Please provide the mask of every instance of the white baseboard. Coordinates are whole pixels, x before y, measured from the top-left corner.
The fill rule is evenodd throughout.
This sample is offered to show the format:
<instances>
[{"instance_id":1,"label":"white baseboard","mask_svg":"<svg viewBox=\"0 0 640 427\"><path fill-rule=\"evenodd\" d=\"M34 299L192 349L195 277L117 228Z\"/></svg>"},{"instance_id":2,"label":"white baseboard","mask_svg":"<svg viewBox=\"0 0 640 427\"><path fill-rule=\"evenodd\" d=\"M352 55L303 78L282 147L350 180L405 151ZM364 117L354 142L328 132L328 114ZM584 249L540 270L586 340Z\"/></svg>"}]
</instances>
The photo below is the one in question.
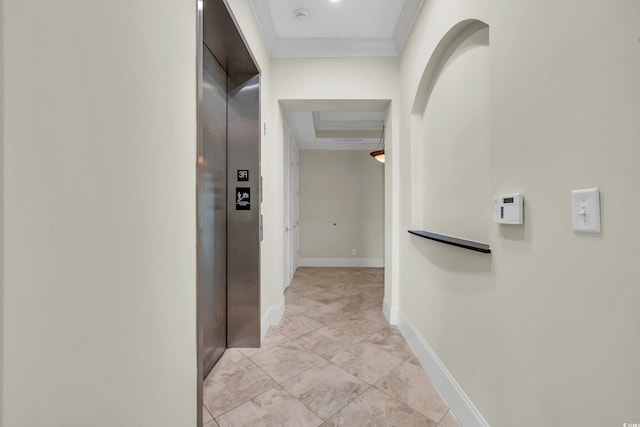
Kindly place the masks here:
<instances>
[{"instance_id":1,"label":"white baseboard","mask_svg":"<svg viewBox=\"0 0 640 427\"><path fill-rule=\"evenodd\" d=\"M284 298L282 298L279 305L270 306L267 310L265 314L262 319L261 326L261 343L264 338L270 326L279 324L282 318L285 309Z\"/></svg>"},{"instance_id":2,"label":"white baseboard","mask_svg":"<svg viewBox=\"0 0 640 427\"><path fill-rule=\"evenodd\" d=\"M459 422L461 427L489 427L489 425L477 409L433 350L411 322L399 310L398 315L398 326L403 335L414 352L428 375Z\"/></svg>"},{"instance_id":3,"label":"white baseboard","mask_svg":"<svg viewBox=\"0 0 640 427\"><path fill-rule=\"evenodd\" d=\"M396 307L392 307L385 298L383 301L383 313L389 324L393 325L397 325L398 323L398 311Z\"/></svg>"},{"instance_id":4,"label":"white baseboard","mask_svg":"<svg viewBox=\"0 0 640 427\"><path fill-rule=\"evenodd\" d=\"M380 258L299 258L299 267L371 267L380 268L384 267L384 260Z\"/></svg>"}]
</instances>

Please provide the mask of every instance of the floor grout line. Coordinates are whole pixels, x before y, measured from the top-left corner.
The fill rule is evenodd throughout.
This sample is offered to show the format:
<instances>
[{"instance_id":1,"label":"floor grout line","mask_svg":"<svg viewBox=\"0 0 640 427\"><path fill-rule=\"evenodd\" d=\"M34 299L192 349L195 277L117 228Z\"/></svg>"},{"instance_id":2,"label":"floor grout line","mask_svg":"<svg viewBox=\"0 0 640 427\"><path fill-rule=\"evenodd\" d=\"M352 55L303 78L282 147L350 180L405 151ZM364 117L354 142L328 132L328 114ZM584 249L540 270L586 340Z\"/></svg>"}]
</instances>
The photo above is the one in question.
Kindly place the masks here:
<instances>
[{"instance_id":1,"label":"floor grout line","mask_svg":"<svg viewBox=\"0 0 640 427\"><path fill-rule=\"evenodd\" d=\"M362 381L369 386L364 389L364 390L355 397L347 402L346 404L341 407L334 413L325 420L324 419L325 422L332 418L338 414L353 402L363 395L374 386Z\"/></svg>"},{"instance_id":2,"label":"floor grout line","mask_svg":"<svg viewBox=\"0 0 640 427\"><path fill-rule=\"evenodd\" d=\"M437 424L440 425L440 424L444 419L451 411L449 408L440 419L441 420L437 421Z\"/></svg>"},{"instance_id":3,"label":"floor grout line","mask_svg":"<svg viewBox=\"0 0 640 427\"><path fill-rule=\"evenodd\" d=\"M204 402L203 401L202 407L203 405L203 410L207 411L207 414L208 412L212 420L216 420L215 419L212 414L210 410L209 410ZM204 417L204 414L203 415Z\"/></svg>"},{"instance_id":4,"label":"floor grout line","mask_svg":"<svg viewBox=\"0 0 640 427\"><path fill-rule=\"evenodd\" d=\"M280 385L280 384L261 368L259 365L249 358L246 358L252 363L266 375L271 379L273 380L275 384L264 391L253 397L237 405L216 417L214 419L217 421L219 418L232 411L252 400L260 396L276 387Z\"/></svg>"},{"instance_id":5,"label":"floor grout line","mask_svg":"<svg viewBox=\"0 0 640 427\"><path fill-rule=\"evenodd\" d=\"M320 418L325 423L365 393L375 385L371 384L354 375L327 359L322 355L308 348L301 344L303 348L318 356L323 358L326 362L325 365L331 365L343 372L357 379L367 386L362 391L352 398L347 401L344 405L340 407L334 412L326 418L322 417L310 408L301 400L294 395L292 396ZM303 335L295 339L296 340L304 336L311 334L316 331L344 319L340 319L332 322L324 323L322 327ZM310 368L287 380L285 382L293 379L305 373L322 365L317 365L317 366ZM355 338L359 338L358 343L367 338L354 337L356 336L344 334ZM349 315L354 313L347 312L337 309L339 311ZM342 349L341 351L348 351L351 346L346 349ZM369 337L374 335L380 331L377 331L372 334ZM329 307L331 306L327 305L325 306Z\"/></svg>"},{"instance_id":6,"label":"floor grout line","mask_svg":"<svg viewBox=\"0 0 640 427\"><path fill-rule=\"evenodd\" d=\"M245 401L239 404L233 408L229 410L215 418L214 419L217 423L218 419L238 408L243 405L261 396L275 388L281 385L277 383L275 383L275 384L267 389L261 393L260 393L252 398Z\"/></svg>"},{"instance_id":7,"label":"floor grout line","mask_svg":"<svg viewBox=\"0 0 640 427\"><path fill-rule=\"evenodd\" d=\"M325 422L326 420L324 419L311 408L308 406L301 400L294 395L288 390L283 386L281 384L281 387L287 391L291 396L305 407L320 419L322 422L321 424Z\"/></svg>"}]
</instances>

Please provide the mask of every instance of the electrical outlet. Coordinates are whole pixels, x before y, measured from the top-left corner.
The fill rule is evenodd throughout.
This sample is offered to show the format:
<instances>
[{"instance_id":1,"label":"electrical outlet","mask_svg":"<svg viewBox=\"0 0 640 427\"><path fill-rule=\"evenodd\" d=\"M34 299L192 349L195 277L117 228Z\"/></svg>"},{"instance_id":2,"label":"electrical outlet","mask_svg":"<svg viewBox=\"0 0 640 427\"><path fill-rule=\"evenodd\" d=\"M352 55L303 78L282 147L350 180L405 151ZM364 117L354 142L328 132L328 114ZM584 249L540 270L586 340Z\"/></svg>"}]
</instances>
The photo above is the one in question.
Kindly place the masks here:
<instances>
[{"instance_id":1,"label":"electrical outlet","mask_svg":"<svg viewBox=\"0 0 640 427\"><path fill-rule=\"evenodd\" d=\"M356 249L352 249L351 254L353 255L357 255L357 251Z\"/></svg>"}]
</instances>

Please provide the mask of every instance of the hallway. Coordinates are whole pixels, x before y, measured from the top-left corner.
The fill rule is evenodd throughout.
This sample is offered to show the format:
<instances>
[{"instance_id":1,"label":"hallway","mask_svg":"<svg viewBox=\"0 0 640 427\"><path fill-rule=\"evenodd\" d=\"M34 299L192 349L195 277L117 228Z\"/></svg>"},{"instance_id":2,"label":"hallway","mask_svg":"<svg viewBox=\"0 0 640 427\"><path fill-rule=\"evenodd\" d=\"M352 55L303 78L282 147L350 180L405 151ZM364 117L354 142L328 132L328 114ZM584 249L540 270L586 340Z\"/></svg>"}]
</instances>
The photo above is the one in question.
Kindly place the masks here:
<instances>
[{"instance_id":1,"label":"hallway","mask_svg":"<svg viewBox=\"0 0 640 427\"><path fill-rule=\"evenodd\" d=\"M458 424L396 327L389 326L382 313L383 285L383 269L369 268L299 268L285 294L286 310L280 325L270 329L260 349L228 349L204 382L204 421L206 427L224 426L413 426L452 427Z\"/></svg>"}]
</instances>

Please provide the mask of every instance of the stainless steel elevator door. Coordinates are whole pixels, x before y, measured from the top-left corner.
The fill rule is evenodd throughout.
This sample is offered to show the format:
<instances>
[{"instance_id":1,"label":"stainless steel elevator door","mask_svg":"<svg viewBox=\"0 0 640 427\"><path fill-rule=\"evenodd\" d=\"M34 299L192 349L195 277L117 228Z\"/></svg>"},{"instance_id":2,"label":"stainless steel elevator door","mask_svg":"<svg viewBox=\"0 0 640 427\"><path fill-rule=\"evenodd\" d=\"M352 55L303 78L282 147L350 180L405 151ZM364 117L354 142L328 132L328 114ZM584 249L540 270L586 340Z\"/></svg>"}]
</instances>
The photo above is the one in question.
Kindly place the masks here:
<instances>
[{"instance_id":1,"label":"stainless steel elevator door","mask_svg":"<svg viewBox=\"0 0 640 427\"><path fill-rule=\"evenodd\" d=\"M227 313L227 273L226 269L227 259L227 207L226 203L227 175L227 74L205 45L203 51L203 73L202 128L203 136L199 162L199 258L198 266L201 283L200 309L203 331L203 375L207 374L226 349Z\"/></svg>"}]
</instances>

